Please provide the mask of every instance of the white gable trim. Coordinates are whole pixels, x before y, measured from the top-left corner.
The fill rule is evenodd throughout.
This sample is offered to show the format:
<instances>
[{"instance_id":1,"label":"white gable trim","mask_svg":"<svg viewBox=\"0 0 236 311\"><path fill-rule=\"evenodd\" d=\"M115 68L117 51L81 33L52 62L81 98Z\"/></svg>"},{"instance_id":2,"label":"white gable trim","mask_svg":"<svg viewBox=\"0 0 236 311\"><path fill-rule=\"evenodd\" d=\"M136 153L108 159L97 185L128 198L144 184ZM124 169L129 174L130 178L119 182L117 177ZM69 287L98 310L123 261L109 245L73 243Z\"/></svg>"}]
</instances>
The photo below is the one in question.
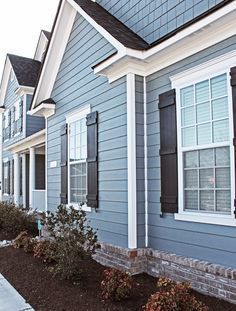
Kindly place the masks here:
<instances>
[{"instance_id":1,"label":"white gable trim","mask_svg":"<svg viewBox=\"0 0 236 311\"><path fill-rule=\"evenodd\" d=\"M38 42L34 56L34 59L40 61L41 63L42 59L42 56L45 51L46 48L48 43L48 39L44 33L45 32L41 31Z\"/></svg>"},{"instance_id":2,"label":"white gable trim","mask_svg":"<svg viewBox=\"0 0 236 311\"><path fill-rule=\"evenodd\" d=\"M32 105L33 110L36 104L41 102L50 96L63 56L66 47L72 28L75 18L77 11L65 0L62 3L55 26L55 28L52 34L51 40L46 57L43 68L41 73L34 97Z\"/></svg>"},{"instance_id":3,"label":"white gable trim","mask_svg":"<svg viewBox=\"0 0 236 311\"><path fill-rule=\"evenodd\" d=\"M12 70L13 70L12 66L10 62L9 57L7 57L6 60L3 72L1 87L0 92L0 106L3 106L6 94L8 83L10 79L11 71Z\"/></svg>"}]
</instances>

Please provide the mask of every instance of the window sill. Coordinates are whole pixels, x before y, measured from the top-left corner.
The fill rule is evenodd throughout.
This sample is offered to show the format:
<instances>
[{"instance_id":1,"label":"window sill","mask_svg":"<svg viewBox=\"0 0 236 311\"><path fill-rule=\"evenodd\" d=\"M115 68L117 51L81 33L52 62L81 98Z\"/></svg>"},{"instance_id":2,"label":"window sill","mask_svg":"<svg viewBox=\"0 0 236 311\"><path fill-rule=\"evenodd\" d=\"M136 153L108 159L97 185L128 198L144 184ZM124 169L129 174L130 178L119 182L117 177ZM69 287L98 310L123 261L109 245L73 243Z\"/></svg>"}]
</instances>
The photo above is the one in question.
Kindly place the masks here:
<instances>
[{"instance_id":1,"label":"window sill","mask_svg":"<svg viewBox=\"0 0 236 311\"><path fill-rule=\"evenodd\" d=\"M20 132L16 132L18 133L14 134L14 137L16 137L20 135L22 133Z\"/></svg>"},{"instance_id":2,"label":"window sill","mask_svg":"<svg viewBox=\"0 0 236 311\"><path fill-rule=\"evenodd\" d=\"M183 213L175 213L175 217L174 215L175 220L185 221L201 223L217 225L230 226L235 227L236 225L236 220L233 215L216 215L208 213L201 215L197 213L185 212L181 212Z\"/></svg>"},{"instance_id":3,"label":"window sill","mask_svg":"<svg viewBox=\"0 0 236 311\"><path fill-rule=\"evenodd\" d=\"M80 209L86 212L91 212L92 210L90 206L89 208L86 204L81 207L80 205L71 203L72 204L68 204L68 206L72 206L76 209Z\"/></svg>"}]
</instances>

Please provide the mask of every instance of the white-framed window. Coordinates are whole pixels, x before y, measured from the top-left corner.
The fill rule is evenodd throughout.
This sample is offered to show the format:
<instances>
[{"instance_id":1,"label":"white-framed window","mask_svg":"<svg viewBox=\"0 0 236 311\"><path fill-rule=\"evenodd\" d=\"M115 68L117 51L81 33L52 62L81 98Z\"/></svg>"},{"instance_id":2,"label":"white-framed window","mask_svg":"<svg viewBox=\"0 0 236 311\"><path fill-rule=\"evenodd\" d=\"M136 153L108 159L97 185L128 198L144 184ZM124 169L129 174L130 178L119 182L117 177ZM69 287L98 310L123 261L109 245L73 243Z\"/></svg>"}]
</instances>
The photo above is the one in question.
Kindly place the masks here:
<instances>
[{"instance_id":1,"label":"white-framed window","mask_svg":"<svg viewBox=\"0 0 236 311\"><path fill-rule=\"evenodd\" d=\"M87 184L87 166L86 162L87 158L87 135L86 116L90 111L90 107L86 106L74 112L66 117L66 121L68 126L68 204L78 208L81 206L85 211L91 211L91 208L86 206Z\"/></svg>"},{"instance_id":2,"label":"white-framed window","mask_svg":"<svg viewBox=\"0 0 236 311\"><path fill-rule=\"evenodd\" d=\"M3 160L3 195L5 195L6 196L10 194L9 183L9 172L10 174L9 170L10 170L9 162L8 158L4 159Z\"/></svg>"},{"instance_id":3,"label":"white-framed window","mask_svg":"<svg viewBox=\"0 0 236 311\"><path fill-rule=\"evenodd\" d=\"M4 127L5 129L9 126L10 122L9 113L9 109L6 109L4 113L4 121L5 119L4 123Z\"/></svg>"},{"instance_id":4,"label":"white-framed window","mask_svg":"<svg viewBox=\"0 0 236 311\"><path fill-rule=\"evenodd\" d=\"M17 101L14 106L15 112L14 116L14 120L15 122L19 120L20 116L20 101Z\"/></svg>"},{"instance_id":5,"label":"white-framed window","mask_svg":"<svg viewBox=\"0 0 236 311\"><path fill-rule=\"evenodd\" d=\"M178 153L178 167L179 213L175 215L175 219L180 220L235 226L236 222L234 215L234 187L235 183L234 178L235 174L234 169L233 126L232 107L232 92L230 84L230 68L234 66L236 59L236 55L226 54L226 55L203 65L194 68L181 74L171 78L172 87L176 89L177 127Z\"/></svg>"}]
</instances>

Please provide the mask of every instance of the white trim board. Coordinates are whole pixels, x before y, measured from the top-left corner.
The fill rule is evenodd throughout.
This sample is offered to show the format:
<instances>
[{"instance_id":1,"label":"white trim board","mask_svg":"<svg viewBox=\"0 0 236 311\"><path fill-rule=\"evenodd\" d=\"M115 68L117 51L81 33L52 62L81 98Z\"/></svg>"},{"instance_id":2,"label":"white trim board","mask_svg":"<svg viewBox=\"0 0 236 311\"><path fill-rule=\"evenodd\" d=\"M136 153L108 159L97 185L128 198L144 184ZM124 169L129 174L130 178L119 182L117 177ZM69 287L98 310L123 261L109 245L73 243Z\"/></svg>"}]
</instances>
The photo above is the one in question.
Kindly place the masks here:
<instances>
[{"instance_id":1,"label":"white trim board","mask_svg":"<svg viewBox=\"0 0 236 311\"><path fill-rule=\"evenodd\" d=\"M128 126L127 127L127 139L128 157L127 162L128 160L128 247L132 249L137 248L137 191L136 168L136 120L135 97L135 76L132 72L127 75L127 122Z\"/></svg>"}]
</instances>

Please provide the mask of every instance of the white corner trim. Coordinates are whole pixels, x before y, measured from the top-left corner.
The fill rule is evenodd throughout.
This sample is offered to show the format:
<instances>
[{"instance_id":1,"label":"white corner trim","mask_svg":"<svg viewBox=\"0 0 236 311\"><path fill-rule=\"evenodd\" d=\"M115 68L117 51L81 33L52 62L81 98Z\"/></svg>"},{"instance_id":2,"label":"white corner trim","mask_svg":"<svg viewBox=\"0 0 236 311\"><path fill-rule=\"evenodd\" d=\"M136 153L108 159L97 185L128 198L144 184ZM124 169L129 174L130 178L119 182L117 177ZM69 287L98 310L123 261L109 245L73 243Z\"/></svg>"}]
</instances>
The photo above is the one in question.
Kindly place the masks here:
<instances>
[{"instance_id":1,"label":"white corner trim","mask_svg":"<svg viewBox=\"0 0 236 311\"><path fill-rule=\"evenodd\" d=\"M127 139L128 157L127 162L128 160L128 247L132 249L137 248L137 191L136 168L136 120L135 97L135 75L132 73L128 73L126 77L127 77Z\"/></svg>"},{"instance_id":2,"label":"white corner trim","mask_svg":"<svg viewBox=\"0 0 236 311\"><path fill-rule=\"evenodd\" d=\"M48 50L44 64L35 93L35 95L32 104L32 110L39 103L51 96L51 93L62 58L72 29L76 14L76 10L65 0L63 0L58 16L48 49Z\"/></svg>"},{"instance_id":3,"label":"white corner trim","mask_svg":"<svg viewBox=\"0 0 236 311\"><path fill-rule=\"evenodd\" d=\"M148 158L147 135L147 92L146 77L143 77L143 95L144 115L144 170L145 182L144 180L145 186L145 247L148 247L148 202Z\"/></svg>"}]
</instances>

